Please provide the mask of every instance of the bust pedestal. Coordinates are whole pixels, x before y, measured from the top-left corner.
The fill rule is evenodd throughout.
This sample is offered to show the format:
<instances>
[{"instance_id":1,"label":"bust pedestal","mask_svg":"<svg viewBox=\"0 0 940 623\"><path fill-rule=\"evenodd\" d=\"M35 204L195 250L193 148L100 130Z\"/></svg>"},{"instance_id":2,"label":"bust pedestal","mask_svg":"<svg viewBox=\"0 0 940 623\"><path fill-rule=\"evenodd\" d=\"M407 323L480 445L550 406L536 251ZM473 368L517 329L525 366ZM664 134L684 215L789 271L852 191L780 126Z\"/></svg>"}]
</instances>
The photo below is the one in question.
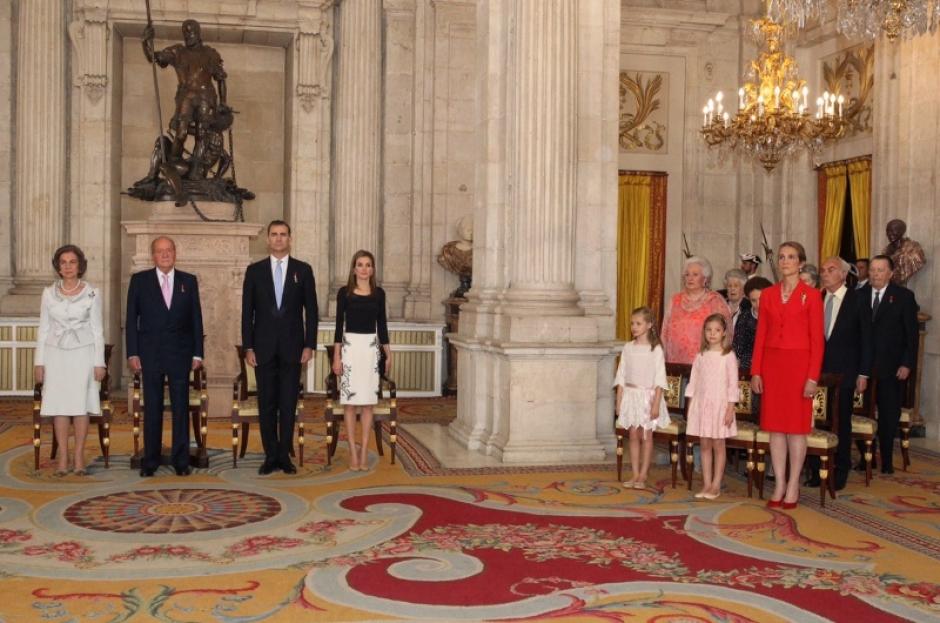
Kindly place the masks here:
<instances>
[{"instance_id":1,"label":"bust pedestal","mask_svg":"<svg viewBox=\"0 0 940 623\"><path fill-rule=\"evenodd\" d=\"M122 303L126 304L126 294L131 274L153 268L150 250L151 241L162 234L175 240L177 252L177 268L195 274L198 278L205 336L205 364L208 376L209 417L226 417L230 416L232 381L240 371L235 345L240 343L241 293L245 269L250 262L249 243L263 228L262 224L233 222L203 222L189 206L178 208L171 202L154 202L152 215L147 221L123 221L122 225L134 249L129 270L122 277ZM232 204L199 203L201 211L208 214L231 217Z\"/></svg>"},{"instance_id":2,"label":"bust pedestal","mask_svg":"<svg viewBox=\"0 0 940 623\"><path fill-rule=\"evenodd\" d=\"M463 297L451 297L443 301L445 308L445 317L446 327L445 332L447 339L447 377L443 387L443 395L456 395L458 388L458 352L456 347L450 342L450 336L458 334L459 326L459 321L460 305L468 300Z\"/></svg>"}]
</instances>

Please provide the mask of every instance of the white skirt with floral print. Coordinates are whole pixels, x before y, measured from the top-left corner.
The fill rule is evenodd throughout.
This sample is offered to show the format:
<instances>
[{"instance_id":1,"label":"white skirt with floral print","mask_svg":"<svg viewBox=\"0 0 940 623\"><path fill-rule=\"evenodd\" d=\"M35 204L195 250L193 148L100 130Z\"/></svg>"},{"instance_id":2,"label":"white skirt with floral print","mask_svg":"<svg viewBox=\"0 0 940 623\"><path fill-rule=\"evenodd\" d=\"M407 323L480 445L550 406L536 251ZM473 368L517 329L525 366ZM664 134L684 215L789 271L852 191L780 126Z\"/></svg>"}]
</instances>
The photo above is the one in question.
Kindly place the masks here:
<instances>
[{"instance_id":1,"label":"white skirt with floral print","mask_svg":"<svg viewBox=\"0 0 940 623\"><path fill-rule=\"evenodd\" d=\"M377 392L379 388L379 372L378 368L380 355L378 338L376 334L344 333L341 354L343 372L340 381L340 403L344 405L373 405L377 403Z\"/></svg>"}]
</instances>

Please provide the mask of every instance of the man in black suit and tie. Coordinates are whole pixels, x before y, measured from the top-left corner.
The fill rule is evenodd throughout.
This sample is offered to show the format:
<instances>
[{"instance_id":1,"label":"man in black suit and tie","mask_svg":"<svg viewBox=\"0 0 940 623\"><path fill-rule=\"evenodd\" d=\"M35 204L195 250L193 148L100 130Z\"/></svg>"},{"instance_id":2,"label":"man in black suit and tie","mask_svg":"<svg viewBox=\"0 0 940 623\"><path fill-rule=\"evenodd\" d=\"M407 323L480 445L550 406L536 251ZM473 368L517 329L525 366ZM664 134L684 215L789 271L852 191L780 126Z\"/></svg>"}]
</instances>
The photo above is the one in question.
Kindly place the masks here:
<instances>
[{"instance_id":1,"label":"man in black suit and tie","mask_svg":"<svg viewBox=\"0 0 940 623\"><path fill-rule=\"evenodd\" d=\"M908 379L915 364L918 334L917 315L918 306L912 291L891 281L894 268L892 259L885 255L877 255L871 259L869 269L869 284L858 291L872 313L873 357L873 374L877 382L875 391L878 414L878 433L881 456L881 473L893 473L893 448L900 417L903 383Z\"/></svg>"},{"instance_id":2,"label":"man in black suit and tie","mask_svg":"<svg viewBox=\"0 0 940 623\"><path fill-rule=\"evenodd\" d=\"M264 475L280 469L287 473L296 473L296 468L290 460L290 454L302 365L310 360L316 348L318 313L314 276L311 266L290 256L291 232L289 224L281 220L274 220L267 226L267 239L270 256L249 266L246 271L243 285L242 336L247 364L256 368L259 409L259 422L265 459L258 472Z\"/></svg>"},{"instance_id":3,"label":"man in black suit and tie","mask_svg":"<svg viewBox=\"0 0 940 623\"><path fill-rule=\"evenodd\" d=\"M144 400L144 451L140 471L142 477L152 476L161 463L162 431L164 404L164 378L168 379L172 416L172 445L171 460L177 475L189 475L189 415L188 411L190 371L200 367L204 356L202 315L196 276L175 269L176 249L173 239L162 236L152 241L151 248L155 269L138 272L131 277L128 293L125 330L128 362L132 371L142 373Z\"/></svg>"},{"instance_id":4,"label":"man in black suit and tie","mask_svg":"<svg viewBox=\"0 0 940 623\"><path fill-rule=\"evenodd\" d=\"M824 336L826 340L822 368L822 372L842 374L839 399L838 428L836 432L839 440L835 467L835 487L839 491L845 487L851 466L851 441L853 401L854 394L865 392L871 371L872 352L871 345L871 316L866 299L845 284L850 268L847 262L838 257L832 257L823 262L820 272L824 298ZM819 486L818 473L807 484Z\"/></svg>"}]
</instances>

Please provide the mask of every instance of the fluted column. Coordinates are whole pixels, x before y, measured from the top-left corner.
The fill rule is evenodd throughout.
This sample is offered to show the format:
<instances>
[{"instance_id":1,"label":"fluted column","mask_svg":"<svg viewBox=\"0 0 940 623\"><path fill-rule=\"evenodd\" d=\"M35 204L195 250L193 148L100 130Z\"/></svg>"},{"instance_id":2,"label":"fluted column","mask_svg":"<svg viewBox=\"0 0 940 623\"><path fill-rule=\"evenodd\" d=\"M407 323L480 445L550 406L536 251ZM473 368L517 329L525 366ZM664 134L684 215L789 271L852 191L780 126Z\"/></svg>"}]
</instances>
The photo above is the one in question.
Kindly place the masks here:
<instances>
[{"instance_id":1,"label":"fluted column","mask_svg":"<svg viewBox=\"0 0 940 623\"><path fill-rule=\"evenodd\" d=\"M14 294L33 295L50 282L52 253L63 240L66 184L66 70L65 47L66 43L65 4L59 0L32 0L19 3L17 21L17 50L16 99L15 146L16 151L14 213Z\"/></svg>"},{"instance_id":2,"label":"fluted column","mask_svg":"<svg viewBox=\"0 0 940 623\"><path fill-rule=\"evenodd\" d=\"M340 5L337 60L338 64L336 87L335 181L333 209L334 233L334 286L346 283L351 256L360 248L366 249L381 257L378 247L381 147L380 122L382 30L382 2L378 0L344 0Z\"/></svg>"},{"instance_id":3,"label":"fluted column","mask_svg":"<svg viewBox=\"0 0 940 623\"><path fill-rule=\"evenodd\" d=\"M566 0L544 0L537 2L518 2L514 3L515 39L515 61L509 82L511 111L510 170L513 190L510 194L512 237L511 280L507 298L514 308L536 307L543 313L553 307L551 313L577 313L574 285L574 255L576 202L577 58L577 3Z\"/></svg>"}]
</instances>

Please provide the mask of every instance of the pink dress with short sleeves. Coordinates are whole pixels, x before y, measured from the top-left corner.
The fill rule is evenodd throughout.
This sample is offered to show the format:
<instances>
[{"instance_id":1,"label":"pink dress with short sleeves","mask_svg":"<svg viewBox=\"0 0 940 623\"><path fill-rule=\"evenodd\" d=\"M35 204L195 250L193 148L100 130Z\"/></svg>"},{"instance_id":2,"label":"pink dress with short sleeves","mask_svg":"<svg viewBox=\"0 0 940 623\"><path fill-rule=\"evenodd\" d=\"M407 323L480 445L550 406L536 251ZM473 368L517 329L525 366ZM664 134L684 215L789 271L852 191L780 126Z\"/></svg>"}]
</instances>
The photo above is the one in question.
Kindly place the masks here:
<instances>
[{"instance_id":1,"label":"pink dress with short sleeves","mask_svg":"<svg viewBox=\"0 0 940 623\"><path fill-rule=\"evenodd\" d=\"M729 403L739 401L738 370L737 360L733 352L726 354L709 350L696 356L692 368L690 379L685 392L687 397L693 398L689 411L686 431L688 435L718 439L737 436L736 422L732 422L731 426L725 426L723 421Z\"/></svg>"}]
</instances>

